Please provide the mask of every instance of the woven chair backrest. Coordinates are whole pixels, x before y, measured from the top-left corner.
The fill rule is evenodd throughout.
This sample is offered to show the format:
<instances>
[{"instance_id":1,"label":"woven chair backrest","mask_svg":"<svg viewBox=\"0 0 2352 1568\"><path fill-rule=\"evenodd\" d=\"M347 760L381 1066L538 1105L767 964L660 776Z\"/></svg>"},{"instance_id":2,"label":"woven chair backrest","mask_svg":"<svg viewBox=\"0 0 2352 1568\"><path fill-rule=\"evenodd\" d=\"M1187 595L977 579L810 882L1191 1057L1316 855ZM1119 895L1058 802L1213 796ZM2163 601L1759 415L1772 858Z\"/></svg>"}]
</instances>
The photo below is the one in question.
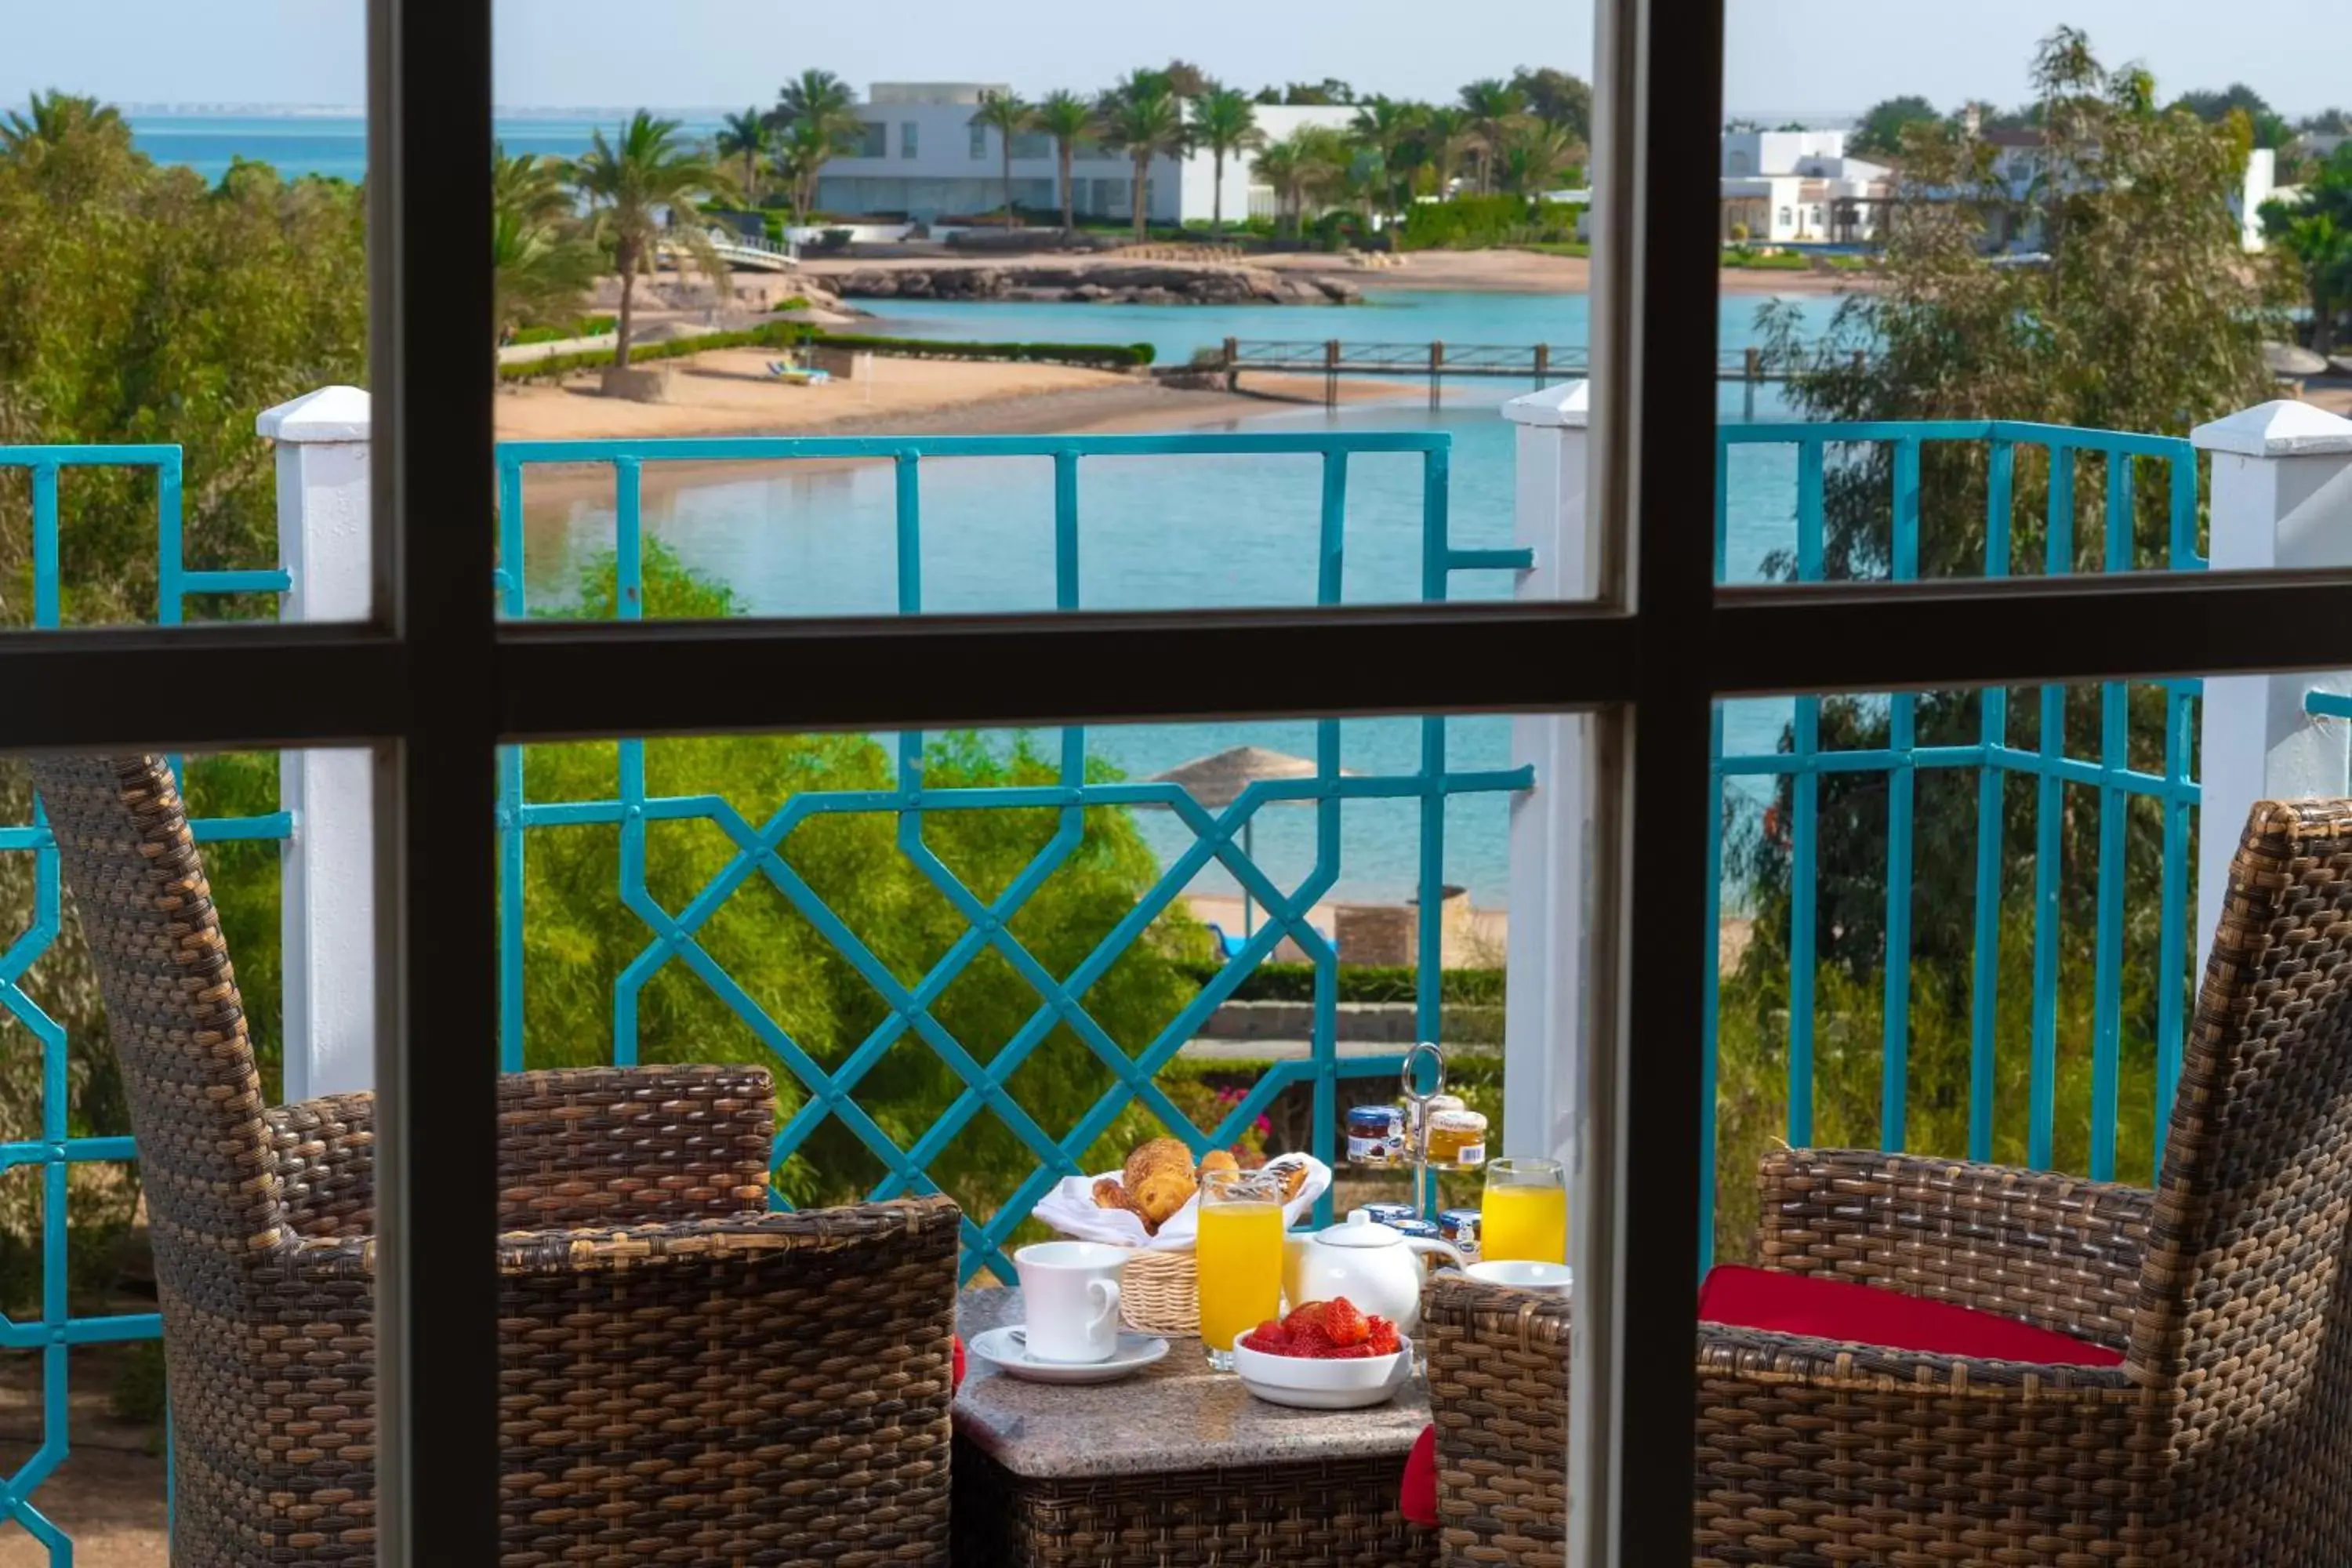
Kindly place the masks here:
<instances>
[{"instance_id":1,"label":"woven chair backrest","mask_svg":"<svg viewBox=\"0 0 2352 1568\"><path fill-rule=\"evenodd\" d=\"M240 999L208 885L173 772L161 756L35 756L28 763L100 984L109 1034L123 1070L162 1281L195 1300L227 1305L215 1287L233 1290L238 1265L280 1240L280 1188L275 1152L265 1124L263 1095Z\"/></svg>"},{"instance_id":2,"label":"woven chair backrest","mask_svg":"<svg viewBox=\"0 0 2352 1568\"><path fill-rule=\"evenodd\" d=\"M2170 1462L2175 1508L2196 1561L2267 1561L2263 1521L2330 1519L2352 1526L2352 799L2257 804L2234 859L2179 1077L2135 1317L2130 1360L2142 1375L2179 1394Z\"/></svg>"}]
</instances>

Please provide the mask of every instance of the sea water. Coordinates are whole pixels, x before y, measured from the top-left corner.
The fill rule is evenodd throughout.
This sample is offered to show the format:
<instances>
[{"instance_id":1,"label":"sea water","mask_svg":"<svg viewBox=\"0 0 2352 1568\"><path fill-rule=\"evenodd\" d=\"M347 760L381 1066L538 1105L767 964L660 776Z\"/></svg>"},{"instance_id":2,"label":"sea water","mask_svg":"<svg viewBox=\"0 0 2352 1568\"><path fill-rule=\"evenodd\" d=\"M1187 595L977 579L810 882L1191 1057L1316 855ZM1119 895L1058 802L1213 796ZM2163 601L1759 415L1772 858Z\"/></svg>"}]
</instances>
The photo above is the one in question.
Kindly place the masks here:
<instances>
[{"instance_id":1,"label":"sea water","mask_svg":"<svg viewBox=\"0 0 2352 1568\"><path fill-rule=\"evenodd\" d=\"M1321 467L1313 456L1087 458L1080 468L1080 604L1101 610L1256 606L1315 602ZM805 471L769 465L755 476L647 490L646 527L697 571L730 584L752 614L890 614L898 605L894 477L884 465ZM1227 336L1580 345L1587 323L1584 296L1400 291L1351 309L881 301L872 331L908 336L1152 342L1161 362L1181 362ZM922 466L922 604L942 613L1048 609L1054 605L1053 468L1046 458L927 459ZM1399 403L1283 408L1211 427L1233 430L1443 430L1453 436L1449 537L1460 547L1512 543L1515 432L1499 404L1530 386L1467 378L1449 384L1444 407L1431 411L1419 387L1402 385ZM1349 460L1343 602L1401 602L1419 597L1422 489L1418 457L1370 454ZM1240 743L1313 757L1316 725L1294 721L1094 727L1087 747L1139 779ZM1410 799L1346 803L1336 897L1383 900L1409 895L1418 876L1419 806ZM1793 543L1794 457L1787 448L1739 452L1729 498L1728 578L1757 581L1771 553ZM614 541L610 497L531 502L527 575L534 605L573 597L582 563ZM1445 811L1444 875L1483 907L1506 901L1507 796L1455 795ZM1423 757L1423 726L1412 719L1348 721L1341 728L1341 766L1362 774L1412 773ZM1253 851L1279 886L1296 887L1315 866L1317 812L1267 807L1255 817ZM1447 725L1445 765L1455 772L1509 767L1509 721L1469 717ZM1771 750L1787 719L1786 703L1745 702L1726 712L1729 750ZM1170 813L1142 812L1139 825L1163 859L1183 852L1192 837ZM1758 299L1716 306L1726 347L1752 342ZM1456 574L1451 592L1456 599L1507 598L1508 573ZM1721 389L1719 416L1741 418L1744 388ZM1690 519L1692 549L1711 550L1711 517ZM1759 418L1787 417L1778 397L1759 395ZM1822 322L1835 302L1814 299L1801 307ZM1213 871L1197 888L1231 891Z\"/></svg>"}]
</instances>

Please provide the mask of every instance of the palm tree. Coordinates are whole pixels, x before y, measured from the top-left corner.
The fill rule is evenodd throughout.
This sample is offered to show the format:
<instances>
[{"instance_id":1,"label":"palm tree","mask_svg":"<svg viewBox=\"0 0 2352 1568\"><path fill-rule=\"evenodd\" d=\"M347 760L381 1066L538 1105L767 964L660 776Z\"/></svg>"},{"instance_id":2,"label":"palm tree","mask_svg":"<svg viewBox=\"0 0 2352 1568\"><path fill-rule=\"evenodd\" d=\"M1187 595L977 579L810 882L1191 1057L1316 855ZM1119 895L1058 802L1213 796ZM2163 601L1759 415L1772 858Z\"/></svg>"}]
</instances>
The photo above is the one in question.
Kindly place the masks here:
<instances>
[{"instance_id":1,"label":"palm tree","mask_svg":"<svg viewBox=\"0 0 2352 1568\"><path fill-rule=\"evenodd\" d=\"M1486 79L1468 84L1460 90L1460 102L1479 146L1479 188L1482 193L1492 193L1496 187L1496 160L1510 124L1520 115L1524 106L1521 95L1507 82L1499 79Z\"/></svg>"},{"instance_id":2,"label":"palm tree","mask_svg":"<svg viewBox=\"0 0 2352 1568\"><path fill-rule=\"evenodd\" d=\"M1013 138L1029 129L1033 121L1034 109L1013 91L985 91L969 123L996 130L1000 143L1003 193L1003 225L1008 230L1015 226L1016 220L1013 193Z\"/></svg>"},{"instance_id":3,"label":"palm tree","mask_svg":"<svg viewBox=\"0 0 2352 1568\"><path fill-rule=\"evenodd\" d=\"M1378 96L1358 106L1353 126L1354 135L1377 155L1386 189L1384 199L1397 211L1410 204L1413 174L1424 160L1422 134L1425 115L1423 106Z\"/></svg>"},{"instance_id":4,"label":"palm tree","mask_svg":"<svg viewBox=\"0 0 2352 1568\"><path fill-rule=\"evenodd\" d=\"M1421 135L1426 163L1434 171L1436 194L1442 197L1448 194L1447 188L1479 144L1468 111L1456 106L1440 106L1425 111Z\"/></svg>"},{"instance_id":5,"label":"palm tree","mask_svg":"<svg viewBox=\"0 0 2352 1568\"><path fill-rule=\"evenodd\" d=\"M1158 72L1137 71L1118 86L1101 95L1097 111L1101 139L1108 148L1127 153L1132 166L1132 216L1135 239L1140 243L1147 236L1147 181L1150 163L1156 156L1181 154L1189 143L1181 101L1169 90Z\"/></svg>"},{"instance_id":6,"label":"palm tree","mask_svg":"<svg viewBox=\"0 0 2352 1568\"><path fill-rule=\"evenodd\" d=\"M111 106L100 106L96 99L55 91L31 93L26 112L9 111L0 124L0 153L17 159L27 156L40 147L56 147L79 132L128 133L119 110Z\"/></svg>"},{"instance_id":7,"label":"palm tree","mask_svg":"<svg viewBox=\"0 0 2352 1568\"><path fill-rule=\"evenodd\" d=\"M1344 181L1353 163L1352 149L1342 134L1328 127L1303 126L1286 138L1260 148L1253 163L1254 174L1276 190L1278 213L1294 238L1299 232L1307 205L1334 191Z\"/></svg>"},{"instance_id":8,"label":"palm tree","mask_svg":"<svg viewBox=\"0 0 2352 1568\"><path fill-rule=\"evenodd\" d=\"M1095 127L1094 106L1080 95L1062 89L1048 94L1032 111L1032 122L1036 129L1053 138L1056 151L1063 232L1066 237L1075 232L1073 165L1076 143Z\"/></svg>"},{"instance_id":9,"label":"palm tree","mask_svg":"<svg viewBox=\"0 0 2352 1568\"><path fill-rule=\"evenodd\" d=\"M2324 356L2332 353L2334 320L2352 292L2352 231L2326 211L2300 212L2277 203L2266 204L2263 216L2272 239L2299 264L2311 299L2313 331L2311 350Z\"/></svg>"},{"instance_id":10,"label":"palm tree","mask_svg":"<svg viewBox=\"0 0 2352 1568\"><path fill-rule=\"evenodd\" d=\"M781 89L777 106L769 118L786 136L779 162L791 178L795 224L803 223L815 203L818 179L824 164L863 132L864 121L856 113L856 98L850 88L835 72L808 68Z\"/></svg>"},{"instance_id":11,"label":"palm tree","mask_svg":"<svg viewBox=\"0 0 2352 1568\"><path fill-rule=\"evenodd\" d=\"M768 113L755 108L725 116L715 141L715 149L720 159L742 159L741 186L745 202L757 205L760 165L771 148L777 127Z\"/></svg>"},{"instance_id":12,"label":"palm tree","mask_svg":"<svg viewBox=\"0 0 2352 1568\"><path fill-rule=\"evenodd\" d=\"M1518 121L1506 131L1498 162L1500 189L1533 198L1552 187L1582 159L1583 147L1566 128L1538 121Z\"/></svg>"},{"instance_id":13,"label":"palm tree","mask_svg":"<svg viewBox=\"0 0 2352 1568\"><path fill-rule=\"evenodd\" d=\"M700 150L680 138L678 121L657 119L641 109L609 143L601 129L593 132L590 151L573 168L573 182L590 207L592 231L610 247L620 282L615 367L627 368L632 340L634 285L638 273L653 271L664 214L707 276L717 279L724 273L699 223L698 204L724 187L720 171Z\"/></svg>"},{"instance_id":14,"label":"palm tree","mask_svg":"<svg viewBox=\"0 0 2352 1568\"><path fill-rule=\"evenodd\" d=\"M1222 205L1223 171L1228 154L1262 145L1266 138L1256 124L1255 107L1247 95L1234 88L1208 83L1207 90L1192 102L1191 134L1193 144L1210 149L1213 160L1213 233L1222 233Z\"/></svg>"}]
</instances>

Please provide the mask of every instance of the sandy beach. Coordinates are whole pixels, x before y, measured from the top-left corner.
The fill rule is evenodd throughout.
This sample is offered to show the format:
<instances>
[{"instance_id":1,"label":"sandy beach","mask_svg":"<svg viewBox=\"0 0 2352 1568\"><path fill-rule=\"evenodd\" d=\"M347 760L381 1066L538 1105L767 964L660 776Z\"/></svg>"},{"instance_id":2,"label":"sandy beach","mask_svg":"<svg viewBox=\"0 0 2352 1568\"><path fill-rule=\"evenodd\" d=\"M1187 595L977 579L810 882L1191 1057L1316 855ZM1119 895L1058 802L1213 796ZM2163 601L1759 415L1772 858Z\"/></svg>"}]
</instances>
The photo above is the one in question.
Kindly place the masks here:
<instances>
[{"instance_id":1,"label":"sandy beach","mask_svg":"<svg viewBox=\"0 0 2352 1568\"><path fill-rule=\"evenodd\" d=\"M555 440L693 436L1072 433L1178 429L1244 418L1284 406L1322 403L1323 383L1318 377L1252 376L1245 393L1174 387L1146 377L1061 365L876 357L871 381L836 380L819 386L786 386L766 374L772 352L723 349L675 361L674 400L658 405L603 397L591 374L557 384L532 384L503 390L498 398L498 435L505 440ZM1340 384L1343 402L1423 399L1421 389L1395 382L1352 380Z\"/></svg>"}]
</instances>

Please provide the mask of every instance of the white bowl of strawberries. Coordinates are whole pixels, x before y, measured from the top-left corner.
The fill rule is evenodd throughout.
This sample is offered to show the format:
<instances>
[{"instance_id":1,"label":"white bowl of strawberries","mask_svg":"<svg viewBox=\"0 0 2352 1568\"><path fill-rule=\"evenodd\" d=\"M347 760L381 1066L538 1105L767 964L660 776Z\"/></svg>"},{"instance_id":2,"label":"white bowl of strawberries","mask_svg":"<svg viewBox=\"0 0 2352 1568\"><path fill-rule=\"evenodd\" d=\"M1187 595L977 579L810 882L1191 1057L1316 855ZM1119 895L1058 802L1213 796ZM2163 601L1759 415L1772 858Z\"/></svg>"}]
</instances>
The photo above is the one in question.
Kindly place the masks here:
<instances>
[{"instance_id":1,"label":"white bowl of strawberries","mask_svg":"<svg viewBox=\"0 0 2352 1568\"><path fill-rule=\"evenodd\" d=\"M1412 1373L1412 1344L1388 1319L1363 1313L1344 1297L1300 1306L1280 1321L1270 1320L1238 1337L1234 1347L1235 1370L1251 1394L1275 1404L1311 1409L1349 1409L1377 1405L1391 1398Z\"/></svg>"}]
</instances>

